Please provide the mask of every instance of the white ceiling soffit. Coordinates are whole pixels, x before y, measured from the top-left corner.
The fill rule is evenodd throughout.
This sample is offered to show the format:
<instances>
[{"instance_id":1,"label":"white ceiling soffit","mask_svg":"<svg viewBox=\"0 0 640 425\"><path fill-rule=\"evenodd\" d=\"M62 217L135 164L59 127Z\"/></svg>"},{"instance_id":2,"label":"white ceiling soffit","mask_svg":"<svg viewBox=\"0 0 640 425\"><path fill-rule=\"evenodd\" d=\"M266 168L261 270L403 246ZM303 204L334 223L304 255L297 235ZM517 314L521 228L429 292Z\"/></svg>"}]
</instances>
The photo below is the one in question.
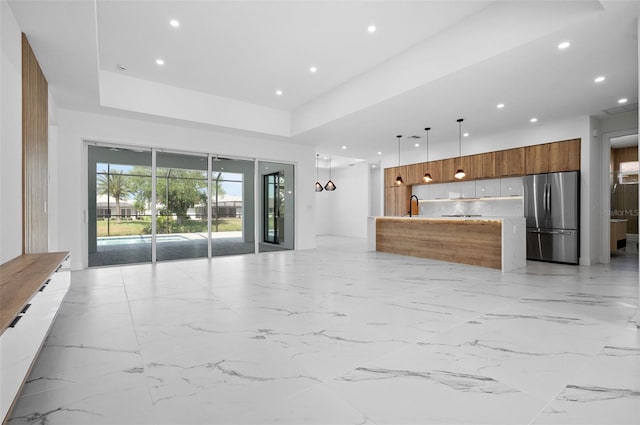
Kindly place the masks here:
<instances>
[{"instance_id":1,"label":"white ceiling soffit","mask_svg":"<svg viewBox=\"0 0 640 425\"><path fill-rule=\"evenodd\" d=\"M339 118L384 101L496 56L562 28L579 19L602 10L598 1L572 2L563 1L519 2L494 2L488 7L457 22L452 26L353 80L294 111L293 116L293 134L299 134Z\"/></svg>"},{"instance_id":2,"label":"white ceiling soffit","mask_svg":"<svg viewBox=\"0 0 640 425\"><path fill-rule=\"evenodd\" d=\"M100 68L106 71L116 71L118 65L126 65L126 75L254 104L291 111L404 51L485 8L491 1L249 1L97 1L97 28ZM174 29L168 24L171 19L179 20L180 26ZM369 35L366 27L375 23L377 31ZM165 59L165 65L159 68L155 63L156 58ZM312 65L319 69L314 75L308 71ZM285 93L280 98L274 95L278 88Z\"/></svg>"},{"instance_id":3,"label":"white ceiling soffit","mask_svg":"<svg viewBox=\"0 0 640 425\"><path fill-rule=\"evenodd\" d=\"M219 131L259 134L264 137L319 146L318 151L344 155L341 145L347 145L350 157L378 158L377 151L395 150L395 134L421 134L424 126L431 126L432 145L457 140L456 117L465 117L464 127L474 135L495 133L519 125L532 113L542 113L542 120L602 113L604 109L615 107L618 97L629 97L629 103L637 102L637 30L638 2L596 1L439 1L288 2L150 1L58 0L8 1L22 31L26 32L48 80L56 104L63 108L134 116L152 120L178 119L185 125L214 125ZM566 36L573 46L560 54L555 47ZM594 72L607 74L606 85L593 85ZM168 25L169 18L182 22L177 32ZM371 22L379 28L373 35L365 31ZM508 105L498 113L494 107L499 101ZM164 67L155 66L157 56L165 59ZM310 65L318 66L317 74L307 72ZM118 72L116 65L123 64L128 70ZM277 89L284 90L283 96L274 96Z\"/></svg>"},{"instance_id":4,"label":"white ceiling soffit","mask_svg":"<svg viewBox=\"0 0 640 425\"><path fill-rule=\"evenodd\" d=\"M398 2L193 2L97 1L98 54L100 62L100 102L102 106L285 137L299 134L421 86L553 31L584 15L601 10L599 2L408 2L405 7ZM388 35L380 34L381 44L364 29L371 21L382 27ZM306 64L315 65L326 71L310 75ZM167 23L173 18L180 20L180 27L172 30ZM113 72L120 65L126 67L126 77ZM285 97L274 96L276 87L287 92ZM162 58L166 63L160 67L155 64L155 58ZM292 116L281 111L293 108ZM518 23L517 31L513 31L514 22Z\"/></svg>"}]
</instances>

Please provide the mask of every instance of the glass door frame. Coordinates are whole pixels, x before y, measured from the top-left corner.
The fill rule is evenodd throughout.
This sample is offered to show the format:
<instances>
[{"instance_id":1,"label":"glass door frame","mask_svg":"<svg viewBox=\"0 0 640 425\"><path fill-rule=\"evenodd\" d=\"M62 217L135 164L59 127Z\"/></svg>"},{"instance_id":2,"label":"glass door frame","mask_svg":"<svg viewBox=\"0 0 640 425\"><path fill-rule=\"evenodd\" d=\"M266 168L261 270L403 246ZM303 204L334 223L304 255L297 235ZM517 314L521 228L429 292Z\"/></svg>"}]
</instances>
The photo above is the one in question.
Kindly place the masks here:
<instances>
[{"instance_id":1,"label":"glass door frame","mask_svg":"<svg viewBox=\"0 0 640 425\"><path fill-rule=\"evenodd\" d=\"M207 157L207 195L210 204L213 188L211 182L211 171L213 158L224 156L230 159L251 162L253 166L253 220L254 254L260 253L260 243L265 225L262 215L262 202L260 164L264 162L280 163L292 166L294 175L297 164L293 162L266 158L246 157L189 150L176 150L132 144L123 144L115 142L103 141L92 139L83 139L83 155L85 164L88 164L88 147L93 146L118 149L149 152L151 156L151 181L152 179L150 204L151 220L151 264L157 263L157 220L158 216L157 199L157 188L155 182L157 178L157 153L160 152ZM89 253L88 246L90 211L89 203L96 201L88 199L88 187L84 186L83 197L87 196L83 218L85 222L85 228L82 246L83 246L84 267L89 267L88 257ZM208 237L207 250L207 258L213 258L212 217L212 212L208 205L207 212L207 233ZM86 174L83 185L88 185L90 179ZM243 228L245 228L247 214L243 213ZM243 211L246 211L246 203L243 190ZM249 178L250 175L245 174L245 178ZM295 213L291 219L295 221ZM88 169L83 167L85 173ZM146 264L146 262L133 264Z\"/></svg>"}]
</instances>

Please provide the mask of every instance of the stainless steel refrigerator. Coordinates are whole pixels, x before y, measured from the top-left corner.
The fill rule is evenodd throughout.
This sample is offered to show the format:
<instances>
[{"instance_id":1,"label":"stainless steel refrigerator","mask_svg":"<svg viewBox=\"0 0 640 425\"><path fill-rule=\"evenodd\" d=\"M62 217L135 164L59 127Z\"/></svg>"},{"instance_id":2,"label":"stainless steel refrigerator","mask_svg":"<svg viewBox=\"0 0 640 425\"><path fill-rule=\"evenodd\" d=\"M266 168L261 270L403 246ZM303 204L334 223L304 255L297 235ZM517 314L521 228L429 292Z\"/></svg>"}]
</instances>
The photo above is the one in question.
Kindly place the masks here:
<instances>
[{"instance_id":1,"label":"stainless steel refrigerator","mask_svg":"<svg viewBox=\"0 0 640 425\"><path fill-rule=\"evenodd\" d=\"M579 256L579 171L550 173L524 176L524 208L527 230L527 259L574 264L578 264Z\"/></svg>"}]
</instances>

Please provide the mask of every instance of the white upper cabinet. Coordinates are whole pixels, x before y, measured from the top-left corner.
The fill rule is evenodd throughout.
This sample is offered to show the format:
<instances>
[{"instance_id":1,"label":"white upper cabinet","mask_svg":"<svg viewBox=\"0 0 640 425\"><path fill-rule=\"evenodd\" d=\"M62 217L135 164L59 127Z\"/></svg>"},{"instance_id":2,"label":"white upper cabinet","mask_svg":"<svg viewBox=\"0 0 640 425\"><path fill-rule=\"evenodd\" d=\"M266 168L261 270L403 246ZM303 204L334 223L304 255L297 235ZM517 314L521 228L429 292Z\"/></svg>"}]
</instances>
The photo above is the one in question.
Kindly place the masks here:
<instances>
[{"instance_id":1,"label":"white upper cabinet","mask_svg":"<svg viewBox=\"0 0 640 425\"><path fill-rule=\"evenodd\" d=\"M467 181L455 182L449 183L448 192L447 198L451 199L468 198L473 198L476 196L475 187L475 181L471 180L472 181Z\"/></svg>"},{"instance_id":2,"label":"white upper cabinet","mask_svg":"<svg viewBox=\"0 0 640 425\"><path fill-rule=\"evenodd\" d=\"M504 178L500 179L501 186L500 191L501 196L523 196L523 177L512 177L510 178Z\"/></svg>"},{"instance_id":3,"label":"white upper cabinet","mask_svg":"<svg viewBox=\"0 0 640 425\"><path fill-rule=\"evenodd\" d=\"M501 196L501 179L488 179L484 180L476 180L475 196L479 198L486 197L496 197Z\"/></svg>"}]
</instances>

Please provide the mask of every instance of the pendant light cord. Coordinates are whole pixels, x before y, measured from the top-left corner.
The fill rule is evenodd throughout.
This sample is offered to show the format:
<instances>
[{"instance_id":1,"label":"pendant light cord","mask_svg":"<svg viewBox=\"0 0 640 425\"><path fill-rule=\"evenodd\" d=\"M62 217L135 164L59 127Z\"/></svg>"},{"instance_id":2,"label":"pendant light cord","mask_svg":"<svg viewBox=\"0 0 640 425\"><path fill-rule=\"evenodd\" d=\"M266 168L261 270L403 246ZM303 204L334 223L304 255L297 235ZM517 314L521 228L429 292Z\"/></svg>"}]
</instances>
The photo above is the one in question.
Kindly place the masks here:
<instances>
[{"instance_id":1,"label":"pendant light cord","mask_svg":"<svg viewBox=\"0 0 640 425\"><path fill-rule=\"evenodd\" d=\"M431 128L425 128L426 132L427 153L427 163L429 160L429 132Z\"/></svg>"},{"instance_id":2,"label":"pendant light cord","mask_svg":"<svg viewBox=\"0 0 640 425\"><path fill-rule=\"evenodd\" d=\"M456 121L459 123L459 156L461 159L461 139L462 135L461 130L461 124L463 120L462 118L461 118Z\"/></svg>"}]
</instances>

